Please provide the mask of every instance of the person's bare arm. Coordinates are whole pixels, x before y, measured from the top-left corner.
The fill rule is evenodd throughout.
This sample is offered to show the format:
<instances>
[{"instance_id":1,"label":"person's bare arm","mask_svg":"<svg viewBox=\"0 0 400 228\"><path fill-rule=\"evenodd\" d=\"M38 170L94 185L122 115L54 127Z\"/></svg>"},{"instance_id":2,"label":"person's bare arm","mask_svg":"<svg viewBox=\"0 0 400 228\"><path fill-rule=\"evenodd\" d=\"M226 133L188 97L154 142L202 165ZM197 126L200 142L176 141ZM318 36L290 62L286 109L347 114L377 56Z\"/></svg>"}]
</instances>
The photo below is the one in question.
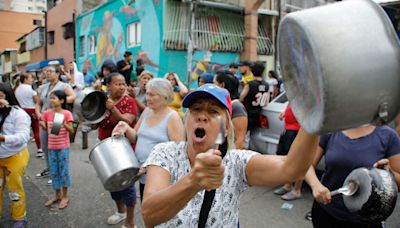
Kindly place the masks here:
<instances>
[{"instance_id":1,"label":"person's bare arm","mask_svg":"<svg viewBox=\"0 0 400 228\"><path fill-rule=\"evenodd\" d=\"M73 90L72 87L68 86L64 91L67 96L67 102L68 104L72 104L73 103L75 99L75 95Z\"/></svg>"},{"instance_id":2,"label":"person's bare arm","mask_svg":"<svg viewBox=\"0 0 400 228\"><path fill-rule=\"evenodd\" d=\"M244 100L248 94L249 90L249 85L246 83L244 86L242 91L240 95L240 99L239 99L243 104Z\"/></svg>"},{"instance_id":3,"label":"person's bare arm","mask_svg":"<svg viewBox=\"0 0 400 228\"><path fill-rule=\"evenodd\" d=\"M287 156L261 155L256 155L251 158L246 167L246 175L249 185L253 186L276 186L276 185L288 183L303 179L311 164L315 157L316 149L319 141L319 137L308 133L301 129L300 128L298 135L293 143Z\"/></svg>"},{"instance_id":4,"label":"person's bare arm","mask_svg":"<svg viewBox=\"0 0 400 228\"><path fill-rule=\"evenodd\" d=\"M246 116L241 116L237 117L232 119L232 120L234 128L234 142L237 150L238 149L244 149L245 145L245 140L247 131L248 121L248 117Z\"/></svg>"},{"instance_id":5,"label":"person's bare arm","mask_svg":"<svg viewBox=\"0 0 400 228\"><path fill-rule=\"evenodd\" d=\"M168 137L170 141L172 141L179 142L184 140L185 138L185 130L183 125L182 120L178 113L174 111L174 113L169 119L167 129L168 127Z\"/></svg>"},{"instance_id":6,"label":"person's bare arm","mask_svg":"<svg viewBox=\"0 0 400 228\"><path fill-rule=\"evenodd\" d=\"M36 115L39 120L41 119L41 112L42 106L42 102L39 97L40 97L40 96L39 92L37 98L38 96L38 98L36 102L35 103L35 111Z\"/></svg>"}]
</instances>

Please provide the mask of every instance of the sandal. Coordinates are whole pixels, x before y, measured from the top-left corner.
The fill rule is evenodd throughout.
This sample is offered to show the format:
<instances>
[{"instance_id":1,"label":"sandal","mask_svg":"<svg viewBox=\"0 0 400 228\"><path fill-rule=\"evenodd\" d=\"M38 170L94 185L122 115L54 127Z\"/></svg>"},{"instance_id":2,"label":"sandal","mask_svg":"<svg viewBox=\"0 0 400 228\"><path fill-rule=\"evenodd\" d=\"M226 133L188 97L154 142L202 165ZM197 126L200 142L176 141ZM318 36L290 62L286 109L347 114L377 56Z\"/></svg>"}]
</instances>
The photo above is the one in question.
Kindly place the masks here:
<instances>
[{"instance_id":1,"label":"sandal","mask_svg":"<svg viewBox=\"0 0 400 228\"><path fill-rule=\"evenodd\" d=\"M59 198L55 198L51 199L50 198L47 202L46 200L45 207L49 207L58 202L62 199Z\"/></svg>"},{"instance_id":2,"label":"sandal","mask_svg":"<svg viewBox=\"0 0 400 228\"><path fill-rule=\"evenodd\" d=\"M285 194L281 196L281 199L289 201L291 201L301 198L301 193L300 195L296 195L291 191L289 192L288 192Z\"/></svg>"},{"instance_id":3,"label":"sandal","mask_svg":"<svg viewBox=\"0 0 400 228\"><path fill-rule=\"evenodd\" d=\"M59 205L59 209L64 209L68 206L69 200L68 198L62 198L60 204Z\"/></svg>"},{"instance_id":4,"label":"sandal","mask_svg":"<svg viewBox=\"0 0 400 228\"><path fill-rule=\"evenodd\" d=\"M276 189L273 193L277 195L283 195L289 192L290 190L285 189L284 187L279 187L281 188Z\"/></svg>"}]
</instances>

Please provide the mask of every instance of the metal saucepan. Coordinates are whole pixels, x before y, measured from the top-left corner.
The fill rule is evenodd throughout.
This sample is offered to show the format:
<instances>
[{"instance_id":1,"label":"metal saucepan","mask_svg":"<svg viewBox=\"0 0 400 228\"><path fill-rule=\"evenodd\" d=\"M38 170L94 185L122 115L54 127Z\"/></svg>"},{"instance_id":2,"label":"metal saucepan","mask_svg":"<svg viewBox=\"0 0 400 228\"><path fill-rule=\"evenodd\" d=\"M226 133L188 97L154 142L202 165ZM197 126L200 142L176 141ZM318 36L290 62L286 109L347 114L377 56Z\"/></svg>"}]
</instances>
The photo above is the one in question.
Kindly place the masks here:
<instances>
[{"instance_id":1,"label":"metal saucepan","mask_svg":"<svg viewBox=\"0 0 400 228\"><path fill-rule=\"evenodd\" d=\"M388 122L394 118L400 110L400 43L391 22L382 8L371 0L350 0L291 13L284 17L279 27L278 36L278 47L279 59L287 95L297 119L303 128L308 132L321 134L360 126L367 123L377 123Z\"/></svg>"},{"instance_id":2,"label":"metal saucepan","mask_svg":"<svg viewBox=\"0 0 400 228\"><path fill-rule=\"evenodd\" d=\"M54 135L58 135L63 124L64 120L64 115L62 113L58 113L56 112L54 116L54 118L52 126L50 133Z\"/></svg>"},{"instance_id":3,"label":"metal saucepan","mask_svg":"<svg viewBox=\"0 0 400 228\"><path fill-rule=\"evenodd\" d=\"M352 171L347 177L342 188L341 188L330 193L334 195L339 193L343 193L343 200L345 205L348 209L351 212L359 214L366 222L376 222L383 221L391 215L395 207L397 199L398 189L393 175L389 170L374 168L359 168Z\"/></svg>"},{"instance_id":4,"label":"metal saucepan","mask_svg":"<svg viewBox=\"0 0 400 228\"><path fill-rule=\"evenodd\" d=\"M87 123L94 123L92 124L98 123L102 121L106 115L106 104L107 96L101 91L94 90L93 88L86 88L78 94L74 102L74 113L83 117Z\"/></svg>"},{"instance_id":5,"label":"metal saucepan","mask_svg":"<svg viewBox=\"0 0 400 228\"><path fill-rule=\"evenodd\" d=\"M89 154L89 158L93 165L105 189L112 192L124 190L135 182L140 177L138 174L140 165L127 138L120 136L113 136L102 141L93 148Z\"/></svg>"}]
</instances>

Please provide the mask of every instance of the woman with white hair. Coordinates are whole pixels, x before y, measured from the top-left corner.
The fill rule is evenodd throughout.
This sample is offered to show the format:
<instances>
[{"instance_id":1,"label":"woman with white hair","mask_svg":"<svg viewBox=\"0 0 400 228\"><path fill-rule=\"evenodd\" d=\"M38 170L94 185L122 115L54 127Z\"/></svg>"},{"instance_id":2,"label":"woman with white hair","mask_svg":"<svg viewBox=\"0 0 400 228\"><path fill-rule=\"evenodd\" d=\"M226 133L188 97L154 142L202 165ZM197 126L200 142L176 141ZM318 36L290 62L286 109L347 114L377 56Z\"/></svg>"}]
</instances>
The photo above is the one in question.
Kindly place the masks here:
<instances>
[{"instance_id":1,"label":"woman with white hair","mask_svg":"<svg viewBox=\"0 0 400 228\"><path fill-rule=\"evenodd\" d=\"M182 120L178 113L169 107L168 106L174 98L173 90L169 81L165 79L156 78L147 82L146 87L146 93L147 107L143 112L134 128L130 128L129 125L122 121L113 129L113 134L121 135L125 134L130 139L131 143L136 143L135 153L138 160L141 165L145 162L153 149L154 146L163 142L174 141L178 142L184 140L184 129ZM140 178L140 191L141 199L143 202L143 192L146 181L146 177L145 175Z\"/></svg>"}]
</instances>

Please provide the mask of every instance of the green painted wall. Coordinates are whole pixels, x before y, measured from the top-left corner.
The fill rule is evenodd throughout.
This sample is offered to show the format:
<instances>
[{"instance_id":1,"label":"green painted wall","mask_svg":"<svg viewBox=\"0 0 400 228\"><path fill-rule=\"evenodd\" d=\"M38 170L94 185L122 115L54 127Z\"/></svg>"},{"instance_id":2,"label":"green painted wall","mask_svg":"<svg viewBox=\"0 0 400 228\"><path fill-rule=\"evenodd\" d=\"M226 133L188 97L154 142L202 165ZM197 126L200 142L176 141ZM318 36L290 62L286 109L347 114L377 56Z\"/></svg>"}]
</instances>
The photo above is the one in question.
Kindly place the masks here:
<instances>
[{"instance_id":1,"label":"green painted wall","mask_svg":"<svg viewBox=\"0 0 400 228\"><path fill-rule=\"evenodd\" d=\"M91 73L96 73L100 69L103 62L108 59L113 60L115 63L123 58L124 51L132 51L134 58L144 58L146 65L146 69L161 77L168 72L177 72L181 79L186 82L187 80L187 53L182 51L172 51L164 50L162 46L163 22L163 6L167 0L162 1L156 0L137 1L134 3L130 4L130 0L110 0L102 5L77 17L76 32L76 57L79 70L86 66ZM198 51L193 55L192 70L198 73L202 71L202 61L206 60L210 62L210 66L205 69L216 71L222 69L231 63L239 61L239 54L235 53ZM137 46L128 47L127 25L136 22L141 22L141 44ZM95 52L89 53L89 37L94 35L96 42ZM192 83L191 87L195 87L196 83ZM85 41L82 47L81 40Z\"/></svg>"}]
</instances>

